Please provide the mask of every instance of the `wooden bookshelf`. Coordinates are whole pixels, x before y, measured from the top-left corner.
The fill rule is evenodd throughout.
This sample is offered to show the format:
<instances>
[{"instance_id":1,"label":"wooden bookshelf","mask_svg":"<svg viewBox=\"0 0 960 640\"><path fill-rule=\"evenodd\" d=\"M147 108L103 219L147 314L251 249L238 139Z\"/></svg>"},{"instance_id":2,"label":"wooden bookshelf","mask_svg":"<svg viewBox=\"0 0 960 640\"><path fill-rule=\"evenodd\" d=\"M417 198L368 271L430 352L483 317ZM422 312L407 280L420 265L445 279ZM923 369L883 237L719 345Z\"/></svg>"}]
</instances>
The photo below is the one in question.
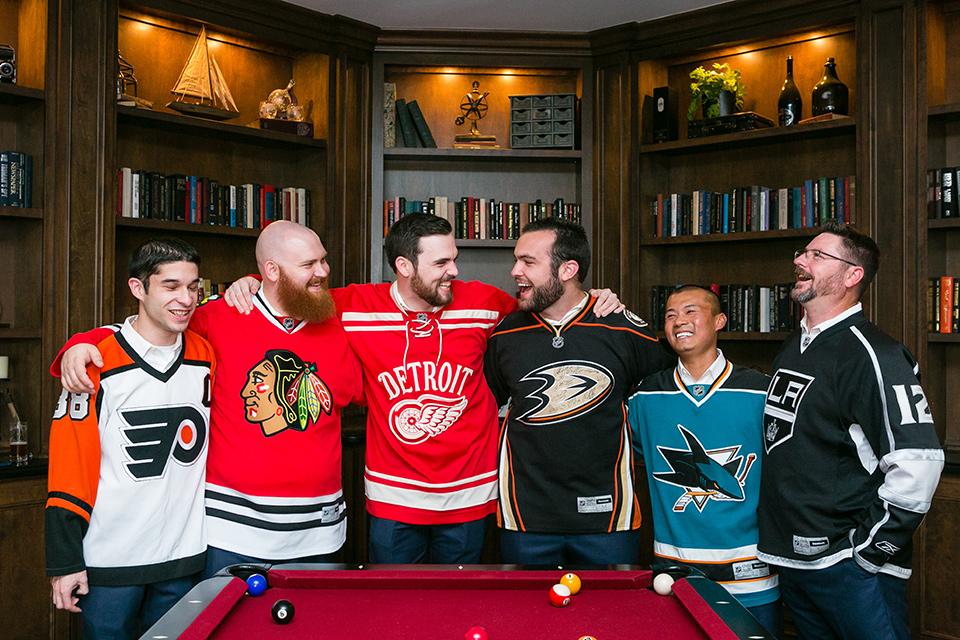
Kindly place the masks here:
<instances>
[{"instance_id":1,"label":"wooden bookshelf","mask_svg":"<svg viewBox=\"0 0 960 640\"><path fill-rule=\"evenodd\" d=\"M590 66L586 50L569 52L553 58L538 54L534 35L529 48L499 52L494 44L478 55L465 55L463 45L424 43L421 34L413 34L404 45L392 40L390 50L376 56L373 109L374 152L371 227L373 231L371 262L378 280L390 280L394 278L381 250L384 230L383 201L401 196L408 200L425 200L434 196L446 196L453 203L466 196L512 202L552 201L559 197L570 203L579 203L584 226L590 230L592 210L591 158L592 140ZM575 93L580 101L580 149L510 149L510 95ZM516 240L457 240L459 277L464 280L482 280L512 293L517 287L509 274L514 262L512 250ZM395 83L397 99L417 100L439 148L405 147L398 132L396 147L383 147L383 82ZM481 133L495 135L500 149L453 149L455 134L469 132L469 122L459 126L455 122L463 96L472 90L472 81L480 82L480 92L487 92L488 113L478 124Z\"/></svg>"}]
</instances>

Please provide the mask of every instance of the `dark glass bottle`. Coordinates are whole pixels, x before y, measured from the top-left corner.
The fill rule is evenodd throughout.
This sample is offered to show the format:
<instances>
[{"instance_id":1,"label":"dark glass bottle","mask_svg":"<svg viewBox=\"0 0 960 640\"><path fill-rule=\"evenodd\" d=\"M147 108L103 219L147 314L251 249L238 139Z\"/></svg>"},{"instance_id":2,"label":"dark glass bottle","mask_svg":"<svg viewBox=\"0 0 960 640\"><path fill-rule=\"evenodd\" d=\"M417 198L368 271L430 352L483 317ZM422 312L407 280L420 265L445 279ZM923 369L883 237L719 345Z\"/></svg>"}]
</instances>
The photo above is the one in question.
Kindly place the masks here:
<instances>
[{"instance_id":1,"label":"dark glass bottle","mask_svg":"<svg viewBox=\"0 0 960 640\"><path fill-rule=\"evenodd\" d=\"M793 79L793 63L792 56L787 56L786 61L787 69L786 78L780 92L778 102L779 126L789 126L798 123L802 117L802 102L801 95Z\"/></svg>"},{"instance_id":2,"label":"dark glass bottle","mask_svg":"<svg viewBox=\"0 0 960 640\"><path fill-rule=\"evenodd\" d=\"M826 63L823 78L814 86L812 97L812 115L816 116L828 113L834 113L847 116L848 108L848 88L837 77L834 58L828 58Z\"/></svg>"}]
</instances>

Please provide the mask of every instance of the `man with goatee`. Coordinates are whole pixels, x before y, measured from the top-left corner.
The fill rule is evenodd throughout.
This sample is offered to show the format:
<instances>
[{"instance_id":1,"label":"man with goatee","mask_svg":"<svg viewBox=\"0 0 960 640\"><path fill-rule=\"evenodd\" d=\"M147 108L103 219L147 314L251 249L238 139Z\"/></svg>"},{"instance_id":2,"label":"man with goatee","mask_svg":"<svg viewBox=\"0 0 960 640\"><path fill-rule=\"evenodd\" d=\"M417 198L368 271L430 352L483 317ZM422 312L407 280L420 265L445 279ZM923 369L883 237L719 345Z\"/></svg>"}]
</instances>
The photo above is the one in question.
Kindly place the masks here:
<instances>
[{"instance_id":1,"label":"man with goatee","mask_svg":"<svg viewBox=\"0 0 960 640\"><path fill-rule=\"evenodd\" d=\"M291 222L277 221L263 230L257 242L256 258L263 285L253 300L253 313L240 315L218 298L198 307L189 328L212 343L220 366L212 391L210 444L206 480L206 511L209 546L205 576L231 564L255 561L331 562L346 537L345 505L341 483L340 413L343 407L362 398L362 375L359 362L348 343L326 284L329 271L324 246L311 229ZM102 359L93 344L118 327L106 327L73 337L65 347L62 364L64 388L72 392L90 390L84 367L87 361L102 367ZM58 361L51 370L57 375Z\"/></svg>"}]
</instances>

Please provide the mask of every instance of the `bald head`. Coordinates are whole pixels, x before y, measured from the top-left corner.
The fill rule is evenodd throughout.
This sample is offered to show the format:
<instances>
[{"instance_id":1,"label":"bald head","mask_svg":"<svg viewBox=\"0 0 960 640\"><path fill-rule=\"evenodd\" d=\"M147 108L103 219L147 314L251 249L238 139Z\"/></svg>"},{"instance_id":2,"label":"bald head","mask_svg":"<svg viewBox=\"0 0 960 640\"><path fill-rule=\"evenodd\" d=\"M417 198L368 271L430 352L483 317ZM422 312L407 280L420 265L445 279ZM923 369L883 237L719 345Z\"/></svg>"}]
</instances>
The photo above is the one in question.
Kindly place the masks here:
<instances>
[{"instance_id":1,"label":"bald head","mask_svg":"<svg viewBox=\"0 0 960 640\"><path fill-rule=\"evenodd\" d=\"M270 262L284 267L292 262L298 262L312 253L319 251L325 256L326 252L317 234L311 228L289 221L276 221L267 226L259 236L256 247L256 259L261 275L266 279L267 275L266 268Z\"/></svg>"}]
</instances>

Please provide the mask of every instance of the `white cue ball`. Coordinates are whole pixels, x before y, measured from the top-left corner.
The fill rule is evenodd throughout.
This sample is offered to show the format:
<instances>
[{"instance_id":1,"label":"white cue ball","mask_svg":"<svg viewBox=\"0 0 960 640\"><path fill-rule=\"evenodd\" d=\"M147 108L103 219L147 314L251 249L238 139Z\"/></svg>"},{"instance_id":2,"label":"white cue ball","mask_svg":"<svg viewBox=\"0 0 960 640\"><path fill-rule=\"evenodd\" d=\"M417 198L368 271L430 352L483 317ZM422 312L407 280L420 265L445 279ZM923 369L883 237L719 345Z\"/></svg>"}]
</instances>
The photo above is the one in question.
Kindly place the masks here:
<instances>
[{"instance_id":1,"label":"white cue ball","mask_svg":"<svg viewBox=\"0 0 960 640\"><path fill-rule=\"evenodd\" d=\"M675 581L673 577L666 573L662 573L654 578L653 583L654 590L658 595L667 596L672 593L672 586Z\"/></svg>"}]
</instances>

